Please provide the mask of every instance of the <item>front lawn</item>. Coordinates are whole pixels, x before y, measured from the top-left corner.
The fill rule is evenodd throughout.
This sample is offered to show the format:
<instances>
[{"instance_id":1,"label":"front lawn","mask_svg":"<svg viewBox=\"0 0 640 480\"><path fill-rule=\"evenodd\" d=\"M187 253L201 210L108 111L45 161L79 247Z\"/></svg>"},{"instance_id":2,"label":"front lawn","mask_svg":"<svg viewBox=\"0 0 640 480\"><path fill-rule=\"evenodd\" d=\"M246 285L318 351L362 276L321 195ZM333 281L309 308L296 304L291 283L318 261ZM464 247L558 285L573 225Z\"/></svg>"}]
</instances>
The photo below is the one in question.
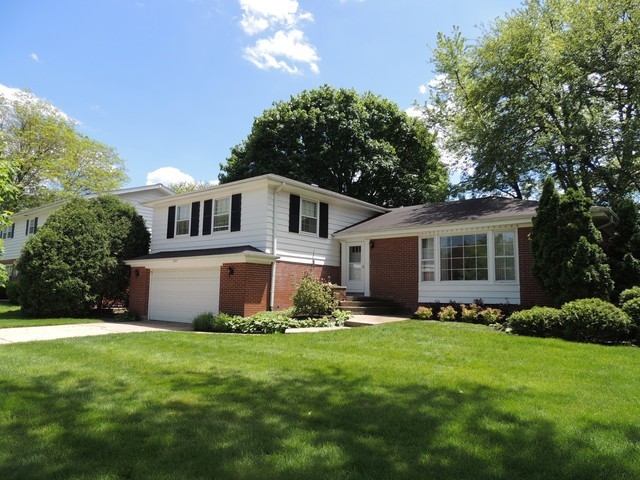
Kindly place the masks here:
<instances>
[{"instance_id":1,"label":"front lawn","mask_svg":"<svg viewBox=\"0 0 640 480\"><path fill-rule=\"evenodd\" d=\"M22 316L19 306L9 304L5 302L0 302L0 328L26 327L35 326L56 325L100 322L100 319L92 318L30 318Z\"/></svg>"},{"instance_id":2,"label":"front lawn","mask_svg":"<svg viewBox=\"0 0 640 480\"><path fill-rule=\"evenodd\" d=\"M19 478L313 479L640 479L640 348L576 344L556 340L509 336L478 325L409 321L377 327L298 335L208 335L172 332L114 335L0 346L0 479Z\"/></svg>"}]
</instances>

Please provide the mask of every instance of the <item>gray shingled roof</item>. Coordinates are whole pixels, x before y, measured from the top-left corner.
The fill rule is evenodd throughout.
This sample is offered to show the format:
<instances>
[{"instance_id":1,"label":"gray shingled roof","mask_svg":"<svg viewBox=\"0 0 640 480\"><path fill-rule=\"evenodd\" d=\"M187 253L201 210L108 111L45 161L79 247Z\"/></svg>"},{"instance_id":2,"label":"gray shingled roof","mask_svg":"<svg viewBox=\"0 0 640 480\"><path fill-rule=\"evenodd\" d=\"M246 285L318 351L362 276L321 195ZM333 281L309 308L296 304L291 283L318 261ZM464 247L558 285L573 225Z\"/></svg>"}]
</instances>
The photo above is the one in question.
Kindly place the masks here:
<instances>
[{"instance_id":1,"label":"gray shingled roof","mask_svg":"<svg viewBox=\"0 0 640 480\"><path fill-rule=\"evenodd\" d=\"M192 250L168 251L164 251L146 255L132 259L133 260L151 260L156 259L179 258L199 256L213 256L237 254L257 253L266 254L260 250L251 246L235 246L233 247L226 247L206 249Z\"/></svg>"},{"instance_id":2,"label":"gray shingled roof","mask_svg":"<svg viewBox=\"0 0 640 480\"><path fill-rule=\"evenodd\" d=\"M539 202L498 197L483 198L463 200L396 208L389 212L340 231L339 233L349 233L377 231L439 225L456 223L501 220L526 217L530 218L534 217Z\"/></svg>"}]
</instances>

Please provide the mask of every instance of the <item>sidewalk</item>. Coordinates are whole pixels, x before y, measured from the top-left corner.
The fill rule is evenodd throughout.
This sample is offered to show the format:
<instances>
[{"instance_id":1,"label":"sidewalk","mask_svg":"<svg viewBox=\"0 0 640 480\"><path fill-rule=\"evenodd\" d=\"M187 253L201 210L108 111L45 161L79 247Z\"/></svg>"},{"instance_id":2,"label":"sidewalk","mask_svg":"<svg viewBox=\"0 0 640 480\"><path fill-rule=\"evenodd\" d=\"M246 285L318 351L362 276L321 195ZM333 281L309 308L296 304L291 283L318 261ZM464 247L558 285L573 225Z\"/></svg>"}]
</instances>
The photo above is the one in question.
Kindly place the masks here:
<instances>
[{"instance_id":1,"label":"sidewalk","mask_svg":"<svg viewBox=\"0 0 640 480\"><path fill-rule=\"evenodd\" d=\"M106 322L97 322L95 323L75 324L48 326L25 327L0 329L0 344L19 343L33 341L40 341L76 337L93 336L124 333L132 333L154 331L192 331L192 324L185 324L166 322L142 322L128 323Z\"/></svg>"}]
</instances>

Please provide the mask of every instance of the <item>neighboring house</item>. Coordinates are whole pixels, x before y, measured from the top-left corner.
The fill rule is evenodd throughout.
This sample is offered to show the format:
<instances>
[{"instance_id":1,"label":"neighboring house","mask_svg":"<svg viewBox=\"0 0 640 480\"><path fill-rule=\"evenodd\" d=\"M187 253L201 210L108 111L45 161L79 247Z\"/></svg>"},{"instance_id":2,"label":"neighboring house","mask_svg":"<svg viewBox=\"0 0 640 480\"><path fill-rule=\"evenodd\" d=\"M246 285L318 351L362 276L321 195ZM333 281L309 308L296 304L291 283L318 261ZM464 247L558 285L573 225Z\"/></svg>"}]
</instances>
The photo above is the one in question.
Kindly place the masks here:
<instances>
[{"instance_id":1,"label":"neighboring house","mask_svg":"<svg viewBox=\"0 0 640 480\"><path fill-rule=\"evenodd\" d=\"M289 307L296 284L305 272L313 270L314 274L334 283L341 283L341 267L345 253L340 242L333 237L333 233L387 211L387 209L281 176L269 174L158 200L149 203L153 208L153 234L150 255L126 261L132 268L129 309L142 317L151 319L190 322L196 314L206 311L246 315L269 309L279 310Z\"/></svg>"},{"instance_id":2,"label":"neighboring house","mask_svg":"<svg viewBox=\"0 0 640 480\"><path fill-rule=\"evenodd\" d=\"M12 225L4 228L0 232L3 241L4 253L0 261L8 269L10 278L18 274L14 268L14 264L20 256L23 247L30 236L36 234L38 230L46 221L49 216L69 200L60 200L53 203L16 213L12 218ZM161 184L129 188L106 192L117 196L122 200L134 206L139 214L144 218L146 225L150 230L153 209L144 204L149 201L173 195L173 191ZM91 194L83 198L92 198L98 194Z\"/></svg>"}]
</instances>

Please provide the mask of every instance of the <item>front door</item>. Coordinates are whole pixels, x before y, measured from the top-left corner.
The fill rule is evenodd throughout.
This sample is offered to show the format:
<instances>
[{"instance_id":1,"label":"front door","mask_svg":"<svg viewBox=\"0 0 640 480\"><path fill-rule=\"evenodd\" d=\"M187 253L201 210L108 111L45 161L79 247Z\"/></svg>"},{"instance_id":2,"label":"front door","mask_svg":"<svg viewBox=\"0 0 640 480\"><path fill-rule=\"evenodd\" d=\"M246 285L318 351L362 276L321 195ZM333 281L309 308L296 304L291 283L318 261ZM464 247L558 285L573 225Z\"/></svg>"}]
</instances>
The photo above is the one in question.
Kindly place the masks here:
<instances>
[{"instance_id":1,"label":"front door","mask_svg":"<svg viewBox=\"0 0 640 480\"><path fill-rule=\"evenodd\" d=\"M348 266L347 271L347 291L355 293L364 293L365 268L364 259L364 252L363 243L359 243L355 244L347 244L347 251Z\"/></svg>"}]
</instances>

